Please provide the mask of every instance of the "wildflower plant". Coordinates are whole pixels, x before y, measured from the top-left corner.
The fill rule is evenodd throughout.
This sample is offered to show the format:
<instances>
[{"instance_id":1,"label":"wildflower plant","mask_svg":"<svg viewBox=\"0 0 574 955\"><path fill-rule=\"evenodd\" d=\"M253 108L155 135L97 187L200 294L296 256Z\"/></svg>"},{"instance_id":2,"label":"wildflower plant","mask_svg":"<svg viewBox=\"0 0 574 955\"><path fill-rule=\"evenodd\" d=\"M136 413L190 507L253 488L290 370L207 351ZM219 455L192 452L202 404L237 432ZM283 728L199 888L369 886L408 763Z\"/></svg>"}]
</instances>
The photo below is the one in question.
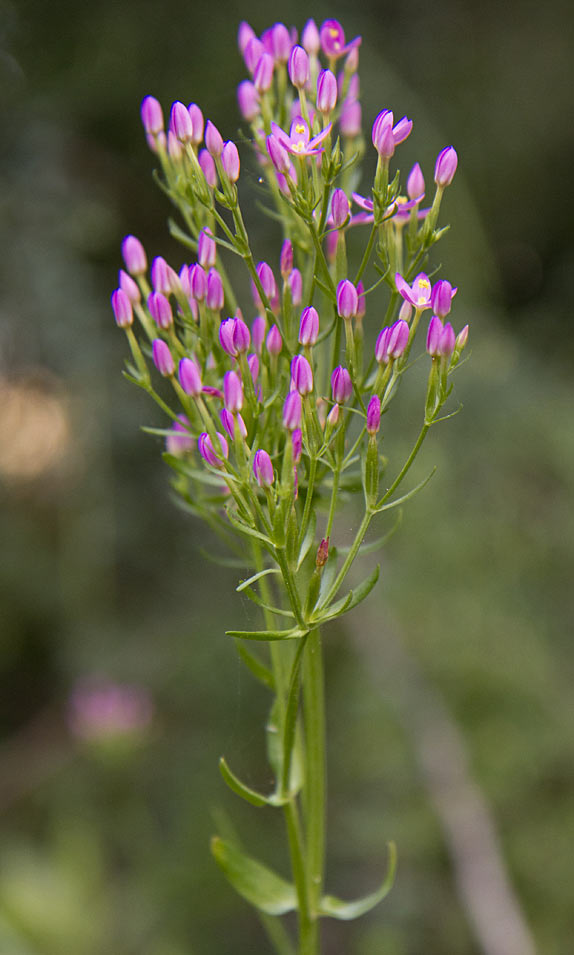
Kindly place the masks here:
<instances>
[{"instance_id":1,"label":"wildflower plant","mask_svg":"<svg viewBox=\"0 0 574 955\"><path fill-rule=\"evenodd\" d=\"M273 807L284 815L292 870L290 880L258 861L233 842L215 836L211 850L233 887L259 911L277 952L319 953L321 917L349 920L367 912L387 895L395 874L395 848L390 842L388 871L382 884L368 897L348 903L325 893L325 719L321 628L349 612L367 597L379 578L378 565L348 591L347 578L356 560L380 547L395 525L382 527L384 537L364 543L370 526L401 506L427 483L405 490L403 484L430 428L439 421L467 340L468 326L457 334L448 320L457 288L424 272L430 251L446 229L438 225L443 195L457 169L457 153L448 145L435 160L433 201L424 207L426 184L419 163L410 171L403 190L400 173L390 169L397 149L412 132L413 121L384 108L372 122L371 140L378 159L373 183L359 194L359 162L364 152L358 73L360 36L347 43L341 24L329 19L319 29L311 19L300 36L279 22L258 37L247 23L241 23L237 40L249 76L238 87L238 102L247 135L239 144L258 166L263 200L282 233L280 254L262 261L245 224L240 197L241 166L237 142L226 140L197 104L173 103L166 128L161 104L148 95L140 112L147 139L159 166L159 183L181 216L170 228L192 260L176 268L157 256L148 271L147 254L137 237L123 239L124 270L111 300L117 324L125 331L132 358L125 377L148 393L167 415L164 459L174 472L173 487L185 507L217 532L249 571L236 588L262 611L261 630L230 630L244 664L271 693L266 745L276 784L272 793L261 793L244 784L224 757L219 764L224 781L240 797L256 807ZM405 461L381 456L385 417L394 407L403 376L415 362L417 330L425 311L430 318L426 342L428 384L421 398L421 428ZM226 270L233 255L242 260L251 283L252 301L239 300ZM338 525L348 526L348 501L358 501L363 512L350 543ZM352 267L346 253L350 228L364 237L362 257ZM278 917L297 912L297 949Z\"/></svg>"}]
</instances>

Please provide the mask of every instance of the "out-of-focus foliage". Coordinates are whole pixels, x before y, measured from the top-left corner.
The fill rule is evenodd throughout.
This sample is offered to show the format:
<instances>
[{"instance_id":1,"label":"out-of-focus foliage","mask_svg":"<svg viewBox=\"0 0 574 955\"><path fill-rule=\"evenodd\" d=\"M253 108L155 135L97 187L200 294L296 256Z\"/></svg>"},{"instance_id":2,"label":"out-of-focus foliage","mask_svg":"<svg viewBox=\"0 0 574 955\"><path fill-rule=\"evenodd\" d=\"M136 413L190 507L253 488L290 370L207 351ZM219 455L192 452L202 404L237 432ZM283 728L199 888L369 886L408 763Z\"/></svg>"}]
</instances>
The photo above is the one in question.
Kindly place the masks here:
<instances>
[{"instance_id":1,"label":"out-of-focus foliage","mask_svg":"<svg viewBox=\"0 0 574 955\"><path fill-rule=\"evenodd\" d=\"M119 241L128 230L178 265L184 256L167 237L165 201L154 185L137 109L144 94L198 101L229 138L239 129L233 91L243 72L234 37L240 16L259 30L268 25L256 7L196 2L7 3L0 3L3 138L0 156L0 470L2 517L0 680L0 951L16 955L186 955L262 951L266 943L250 912L228 889L208 854L214 814L225 832L228 798L217 772L217 757L231 749L251 783L264 788L261 722L267 696L243 674L223 631L251 612L233 591L237 575L205 560L200 548L215 546L202 529L172 504L157 441L137 431L139 423L159 424L155 411L120 379L124 348L108 304L119 263ZM465 408L453 423L432 433L421 467L439 464L438 475L406 511L403 525L383 556L383 578L376 594L381 640L399 638L465 734L470 767L490 806L520 902L542 955L563 955L571 946L574 729L572 717L574 520L573 338L569 313L573 252L569 166L572 153L570 7L555 0L542 13L535 3L463 5L443 0L431 5L408 1L387 11L372 1L350 17L340 3L315 9L316 20L338 15L351 35L362 32L361 72L366 124L386 105L415 119L415 130L400 155L405 168L452 141L460 154L460 170L444 206L455 228L442 253L458 286L457 320L471 322L472 355L459 396ZM478 949L455 889L451 861L413 755L413 742L400 716L400 683L367 681L368 660L350 632L333 630L327 639L332 891L352 897L377 882L389 837L399 842L399 876L391 897L363 924L329 927L326 950L361 955L474 955ZM90 746L73 739L66 724L66 701L77 680L92 675L145 686L155 702L153 728L131 746ZM263 811L234 805L247 841L275 863L280 840ZM309 9L291 1L275 14L302 27ZM275 238L271 222L259 236L261 254ZM239 141L242 162L248 165L249 145Z\"/></svg>"}]
</instances>

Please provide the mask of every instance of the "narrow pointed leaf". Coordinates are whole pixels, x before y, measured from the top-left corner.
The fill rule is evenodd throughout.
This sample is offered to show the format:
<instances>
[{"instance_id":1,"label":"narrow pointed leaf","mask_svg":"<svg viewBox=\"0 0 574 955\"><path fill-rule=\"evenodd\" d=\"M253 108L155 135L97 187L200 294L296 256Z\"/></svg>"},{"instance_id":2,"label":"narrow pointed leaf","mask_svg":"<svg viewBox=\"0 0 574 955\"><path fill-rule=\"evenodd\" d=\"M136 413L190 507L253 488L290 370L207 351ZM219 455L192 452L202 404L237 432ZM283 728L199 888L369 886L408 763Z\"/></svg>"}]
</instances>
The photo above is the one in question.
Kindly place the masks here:
<instances>
[{"instance_id":1,"label":"narrow pointed leaf","mask_svg":"<svg viewBox=\"0 0 574 955\"><path fill-rule=\"evenodd\" d=\"M251 672L260 682L271 690L275 690L275 681L272 672L254 653L247 649L242 641L237 640L236 643L237 650L241 658Z\"/></svg>"},{"instance_id":2,"label":"narrow pointed leaf","mask_svg":"<svg viewBox=\"0 0 574 955\"><path fill-rule=\"evenodd\" d=\"M293 619L295 614L291 611L269 605L250 587L244 585L242 591L250 600L263 609L279 615L288 617Z\"/></svg>"},{"instance_id":3,"label":"narrow pointed leaf","mask_svg":"<svg viewBox=\"0 0 574 955\"><path fill-rule=\"evenodd\" d=\"M297 906L296 892L293 885L256 860L246 855L236 847L215 836L211 843L212 854L230 883L243 898L255 907L269 915L282 915L295 910Z\"/></svg>"},{"instance_id":4,"label":"narrow pointed leaf","mask_svg":"<svg viewBox=\"0 0 574 955\"><path fill-rule=\"evenodd\" d=\"M232 515L231 511L227 511L230 522L236 529L242 533L262 541L272 547L273 543L269 537L251 527Z\"/></svg>"},{"instance_id":5,"label":"narrow pointed leaf","mask_svg":"<svg viewBox=\"0 0 574 955\"><path fill-rule=\"evenodd\" d=\"M401 497L387 504L378 505L373 512L378 513L393 508L405 502L413 497L429 483L437 469L435 465L427 477L414 488Z\"/></svg>"},{"instance_id":6,"label":"narrow pointed leaf","mask_svg":"<svg viewBox=\"0 0 574 955\"><path fill-rule=\"evenodd\" d=\"M240 584L236 587L236 591L240 592L261 578L267 575L272 574L279 574L280 572L279 568L268 568L258 572L247 579L240 582Z\"/></svg>"},{"instance_id":7,"label":"narrow pointed leaf","mask_svg":"<svg viewBox=\"0 0 574 955\"><path fill-rule=\"evenodd\" d=\"M219 762L220 771L224 780L232 791L251 804L257 807L261 807L268 804L267 798L244 784L231 770L222 756Z\"/></svg>"},{"instance_id":8,"label":"narrow pointed leaf","mask_svg":"<svg viewBox=\"0 0 574 955\"><path fill-rule=\"evenodd\" d=\"M249 640L264 641L286 640L293 639L299 639L305 635L308 631L301 630L297 628L283 631L277 630L248 631L236 630L226 631L226 635L239 639Z\"/></svg>"},{"instance_id":9,"label":"narrow pointed leaf","mask_svg":"<svg viewBox=\"0 0 574 955\"><path fill-rule=\"evenodd\" d=\"M333 896L325 896L321 899L319 909L320 915L347 921L357 918L367 913L383 900L388 894L393 886L396 869L397 856L395 844L391 841L388 845L389 855L389 865L387 875L381 887L375 892L360 899L350 902L345 902Z\"/></svg>"}]
</instances>

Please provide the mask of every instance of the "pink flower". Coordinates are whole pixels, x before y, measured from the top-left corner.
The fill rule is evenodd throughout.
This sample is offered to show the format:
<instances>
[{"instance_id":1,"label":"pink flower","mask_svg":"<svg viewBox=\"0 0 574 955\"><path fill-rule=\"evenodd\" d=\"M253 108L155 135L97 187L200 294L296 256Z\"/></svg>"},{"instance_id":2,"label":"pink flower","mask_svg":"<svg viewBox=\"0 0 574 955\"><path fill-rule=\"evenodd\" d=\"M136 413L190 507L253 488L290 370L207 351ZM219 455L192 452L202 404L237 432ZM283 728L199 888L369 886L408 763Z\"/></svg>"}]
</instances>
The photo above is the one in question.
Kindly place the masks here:
<instances>
[{"instance_id":1,"label":"pink flower","mask_svg":"<svg viewBox=\"0 0 574 955\"><path fill-rule=\"evenodd\" d=\"M273 122L271 124L272 133L287 152L293 155L309 156L321 153L324 148L320 145L329 134L333 125L330 123L316 136L310 139L309 127L305 120L298 115L291 124L289 136L278 125Z\"/></svg>"}]
</instances>

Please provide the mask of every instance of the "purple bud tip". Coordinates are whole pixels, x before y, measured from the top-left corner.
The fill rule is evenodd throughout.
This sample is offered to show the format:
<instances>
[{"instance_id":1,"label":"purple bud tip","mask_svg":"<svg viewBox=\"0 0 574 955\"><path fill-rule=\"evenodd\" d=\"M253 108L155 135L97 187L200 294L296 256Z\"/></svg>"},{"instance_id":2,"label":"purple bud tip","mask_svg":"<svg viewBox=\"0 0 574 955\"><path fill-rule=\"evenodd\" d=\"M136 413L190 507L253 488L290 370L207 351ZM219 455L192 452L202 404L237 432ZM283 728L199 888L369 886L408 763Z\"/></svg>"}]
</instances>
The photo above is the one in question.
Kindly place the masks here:
<instances>
[{"instance_id":1,"label":"purple bud tip","mask_svg":"<svg viewBox=\"0 0 574 955\"><path fill-rule=\"evenodd\" d=\"M217 269L211 268L208 273L207 280L207 284L206 303L208 308L214 311L219 311L223 308L224 302L224 293L222 279Z\"/></svg>"},{"instance_id":2,"label":"purple bud tip","mask_svg":"<svg viewBox=\"0 0 574 955\"><path fill-rule=\"evenodd\" d=\"M281 274L284 279L288 278L293 268L293 247L290 240L286 239L283 244L281 251L280 262L280 270Z\"/></svg>"},{"instance_id":3,"label":"purple bud tip","mask_svg":"<svg viewBox=\"0 0 574 955\"><path fill-rule=\"evenodd\" d=\"M132 304L128 296L124 290L120 288L114 291L111 298L115 319L118 326L124 328L131 326L133 322Z\"/></svg>"},{"instance_id":4,"label":"purple bud tip","mask_svg":"<svg viewBox=\"0 0 574 955\"><path fill-rule=\"evenodd\" d=\"M230 318L223 321L220 326L219 335L219 339L222 347L230 356L235 357L239 354L247 351L250 345L250 333L248 327L242 319L238 318Z\"/></svg>"},{"instance_id":5,"label":"purple bud tip","mask_svg":"<svg viewBox=\"0 0 574 955\"><path fill-rule=\"evenodd\" d=\"M333 73L328 68L320 72L317 81L317 98L316 103L318 111L325 115L330 114L336 105L338 92L336 79Z\"/></svg>"},{"instance_id":6,"label":"purple bud tip","mask_svg":"<svg viewBox=\"0 0 574 955\"><path fill-rule=\"evenodd\" d=\"M210 154L207 149L202 149L199 153L198 158L199 164L204 174L207 184L210 188L214 188L217 184L217 173L215 163L213 158Z\"/></svg>"},{"instance_id":7,"label":"purple bud tip","mask_svg":"<svg viewBox=\"0 0 574 955\"><path fill-rule=\"evenodd\" d=\"M166 330L173 324L173 314L169 300L161 292L152 292L148 297L147 304L151 315L159 328Z\"/></svg>"},{"instance_id":8,"label":"purple bud tip","mask_svg":"<svg viewBox=\"0 0 574 955\"><path fill-rule=\"evenodd\" d=\"M223 168L230 182L234 183L238 180L240 171L240 161L237 147L233 141L227 141L223 147L221 158Z\"/></svg>"},{"instance_id":9,"label":"purple bud tip","mask_svg":"<svg viewBox=\"0 0 574 955\"><path fill-rule=\"evenodd\" d=\"M270 31L270 50L276 61L280 63L285 63L288 61L291 49L293 45L289 31L285 24L279 22L274 24Z\"/></svg>"},{"instance_id":10,"label":"purple bud tip","mask_svg":"<svg viewBox=\"0 0 574 955\"><path fill-rule=\"evenodd\" d=\"M264 488L269 487L274 483L274 475L273 466L269 455L265 450L261 449L255 453L253 464L253 472L256 480L260 487Z\"/></svg>"},{"instance_id":11,"label":"purple bud tip","mask_svg":"<svg viewBox=\"0 0 574 955\"><path fill-rule=\"evenodd\" d=\"M358 305L357 318L362 319L366 312L366 302L364 289L364 285L362 281L360 281L357 286L358 300Z\"/></svg>"},{"instance_id":12,"label":"purple bud tip","mask_svg":"<svg viewBox=\"0 0 574 955\"><path fill-rule=\"evenodd\" d=\"M264 51L259 58L255 67L253 78L254 85L258 93L265 93L271 88L273 76L274 64L273 56Z\"/></svg>"},{"instance_id":13,"label":"purple bud tip","mask_svg":"<svg viewBox=\"0 0 574 955\"><path fill-rule=\"evenodd\" d=\"M345 319L350 319L356 315L358 310L358 296L357 289L350 280L346 279L340 282L337 288L337 310L339 315Z\"/></svg>"},{"instance_id":14,"label":"purple bud tip","mask_svg":"<svg viewBox=\"0 0 574 955\"><path fill-rule=\"evenodd\" d=\"M288 430L293 431L300 427L301 422L302 404L301 396L298 391L294 390L289 392L285 400L283 410L283 424Z\"/></svg>"},{"instance_id":15,"label":"purple bud tip","mask_svg":"<svg viewBox=\"0 0 574 955\"><path fill-rule=\"evenodd\" d=\"M205 144L208 151L212 158L220 157L222 155L223 147L223 139L217 127L209 120L208 120L205 131Z\"/></svg>"},{"instance_id":16,"label":"purple bud tip","mask_svg":"<svg viewBox=\"0 0 574 955\"><path fill-rule=\"evenodd\" d=\"M275 356L280 353L283 344L281 334L277 325L274 324L267 335L266 344L267 349L270 355Z\"/></svg>"},{"instance_id":17,"label":"purple bud tip","mask_svg":"<svg viewBox=\"0 0 574 955\"><path fill-rule=\"evenodd\" d=\"M344 137L353 138L361 134L362 112L359 100L349 100L348 98L344 101L339 119L339 128L341 133Z\"/></svg>"},{"instance_id":18,"label":"purple bud tip","mask_svg":"<svg viewBox=\"0 0 574 955\"><path fill-rule=\"evenodd\" d=\"M443 330L443 326L439 316L433 315L429 323L426 344L426 349L429 355L436 358L440 353L440 343Z\"/></svg>"},{"instance_id":19,"label":"purple bud tip","mask_svg":"<svg viewBox=\"0 0 574 955\"><path fill-rule=\"evenodd\" d=\"M384 327L379 334L376 341L375 350L375 357L378 363L386 365L389 361L389 358L387 348L390 331L390 327Z\"/></svg>"},{"instance_id":20,"label":"purple bud tip","mask_svg":"<svg viewBox=\"0 0 574 955\"><path fill-rule=\"evenodd\" d=\"M174 361L168 346L162 339L155 339L152 344L153 360L157 369L162 376L167 377L173 375L175 368Z\"/></svg>"},{"instance_id":21,"label":"purple bud tip","mask_svg":"<svg viewBox=\"0 0 574 955\"><path fill-rule=\"evenodd\" d=\"M423 198L425 191L425 183L423 174L418 161L412 168L407 180L407 192L409 199L413 200Z\"/></svg>"},{"instance_id":22,"label":"purple bud tip","mask_svg":"<svg viewBox=\"0 0 574 955\"><path fill-rule=\"evenodd\" d=\"M448 315L451 309L452 298L456 292L452 287L451 283L445 280L439 280L432 289L431 298L431 305L434 313L443 319Z\"/></svg>"},{"instance_id":23,"label":"purple bud tip","mask_svg":"<svg viewBox=\"0 0 574 955\"><path fill-rule=\"evenodd\" d=\"M305 50L311 55L315 56L319 53L320 47L320 38L319 31L315 22L313 19L309 19L306 24L302 32L301 42Z\"/></svg>"},{"instance_id":24,"label":"purple bud tip","mask_svg":"<svg viewBox=\"0 0 574 955\"><path fill-rule=\"evenodd\" d=\"M147 95L143 100L141 106L141 118L144 129L147 134L154 137L164 130L164 120L162 108L158 100L152 96Z\"/></svg>"},{"instance_id":25,"label":"purple bud tip","mask_svg":"<svg viewBox=\"0 0 574 955\"><path fill-rule=\"evenodd\" d=\"M183 103L177 101L172 104L170 119L170 128L181 143L191 143L193 139L193 128L192 121L187 108Z\"/></svg>"},{"instance_id":26,"label":"purple bud tip","mask_svg":"<svg viewBox=\"0 0 574 955\"><path fill-rule=\"evenodd\" d=\"M343 404L351 397L353 389L352 382L348 370L342 366L338 366L333 371L331 377L331 383L333 400L339 404Z\"/></svg>"},{"instance_id":27,"label":"purple bud tip","mask_svg":"<svg viewBox=\"0 0 574 955\"><path fill-rule=\"evenodd\" d=\"M266 326L265 318L259 314L253 321L251 329L251 334L253 346L258 353L260 353L265 336Z\"/></svg>"},{"instance_id":28,"label":"purple bud tip","mask_svg":"<svg viewBox=\"0 0 574 955\"><path fill-rule=\"evenodd\" d=\"M319 317L317 311L312 305L304 309L301 315L299 338L299 343L303 345L315 345L318 336L319 328Z\"/></svg>"},{"instance_id":29,"label":"purple bud tip","mask_svg":"<svg viewBox=\"0 0 574 955\"><path fill-rule=\"evenodd\" d=\"M296 307L300 305L302 299L303 289L303 281L301 273L298 269L293 269L293 270L288 280L291 293L292 304Z\"/></svg>"},{"instance_id":30,"label":"purple bud tip","mask_svg":"<svg viewBox=\"0 0 574 955\"><path fill-rule=\"evenodd\" d=\"M180 360L179 367L179 371L178 375L180 384L185 393L193 397L200 397L202 390L202 384L200 371L196 363L191 359L185 357Z\"/></svg>"},{"instance_id":31,"label":"purple bud tip","mask_svg":"<svg viewBox=\"0 0 574 955\"><path fill-rule=\"evenodd\" d=\"M345 193L341 188L336 188L333 194L331 202L331 212L334 224L336 228L342 228L346 223L349 217L350 208L348 199Z\"/></svg>"},{"instance_id":32,"label":"purple bud tip","mask_svg":"<svg viewBox=\"0 0 574 955\"><path fill-rule=\"evenodd\" d=\"M251 123L260 113L259 101L259 95L253 83L249 80L244 80L239 85L237 91L237 99L240 112L244 119Z\"/></svg>"},{"instance_id":33,"label":"purple bud tip","mask_svg":"<svg viewBox=\"0 0 574 955\"><path fill-rule=\"evenodd\" d=\"M277 297L277 287L275 278L271 267L265 262L259 262L257 266L257 274L261 284L264 293L270 301Z\"/></svg>"},{"instance_id":34,"label":"purple bud tip","mask_svg":"<svg viewBox=\"0 0 574 955\"><path fill-rule=\"evenodd\" d=\"M399 319L390 328L386 347L388 357L394 359L400 357L404 352L408 343L409 335L409 327L406 321Z\"/></svg>"},{"instance_id":35,"label":"purple bud tip","mask_svg":"<svg viewBox=\"0 0 574 955\"><path fill-rule=\"evenodd\" d=\"M454 331L451 323L446 323L440 336L439 349L440 356L450 357L455 349L456 339Z\"/></svg>"},{"instance_id":36,"label":"purple bud tip","mask_svg":"<svg viewBox=\"0 0 574 955\"><path fill-rule=\"evenodd\" d=\"M374 394L369 403L367 410L367 430L370 435L374 435L379 431L381 415L381 403L379 397Z\"/></svg>"},{"instance_id":37,"label":"purple bud tip","mask_svg":"<svg viewBox=\"0 0 574 955\"><path fill-rule=\"evenodd\" d=\"M285 176L289 175L292 163L287 150L274 134L270 134L266 140L266 148L272 163L277 172Z\"/></svg>"},{"instance_id":38,"label":"purple bud tip","mask_svg":"<svg viewBox=\"0 0 574 955\"><path fill-rule=\"evenodd\" d=\"M311 393L313 389L313 374L311 366L307 359L304 356L298 355L292 359L291 366L292 388L296 390L303 396Z\"/></svg>"},{"instance_id":39,"label":"purple bud tip","mask_svg":"<svg viewBox=\"0 0 574 955\"><path fill-rule=\"evenodd\" d=\"M211 438L205 431L198 437L198 448L201 455L208 464L216 468L223 468L225 465L224 461L228 456L228 445L224 436L220 432L215 432L220 446L217 452L214 447Z\"/></svg>"},{"instance_id":40,"label":"purple bud tip","mask_svg":"<svg viewBox=\"0 0 574 955\"><path fill-rule=\"evenodd\" d=\"M238 31L238 46L241 53L243 54L249 41L256 37L253 29L246 21L242 21L239 26Z\"/></svg>"},{"instance_id":41,"label":"purple bud tip","mask_svg":"<svg viewBox=\"0 0 574 955\"><path fill-rule=\"evenodd\" d=\"M123 270L119 270L119 288L125 293L132 304L133 305L141 301L141 293L139 287L132 277L128 273Z\"/></svg>"},{"instance_id":42,"label":"purple bud tip","mask_svg":"<svg viewBox=\"0 0 574 955\"><path fill-rule=\"evenodd\" d=\"M292 83L297 89L304 89L308 83L310 74L310 67L308 54L302 46L295 45L292 49L289 57L288 70L290 79Z\"/></svg>"},{"instance_id":43,"label":"purple bud tip","mask_svg":"<svg viewBox=\"0 0 574 955\"><path fill-rule=\"evenodd\" d=\"M205 269L209 269L215 266L217 254L217 247L210 228L206 227L200 231L198 239L198 260L201 266Z\"/></svg>"},{"instance_id":44,"label":"purple bud tip","mask_svg":"<svg viewBox=\"0 0 574 955\"><path fill-rule=\"evenodd\" d=\"M454 148L451 146L444 148L439 154L436 161L434 178L435 182L438 186L443 188L451 184L457 168L458 162L458 157Z\"/></svg>"},{"instance_id":45,"label":"purple bud tip","mask_svg":"<svg viewBox=\"0 0 574 955\"><path fill-rule=\"evenodd\" d=\"M461 331L457 337L456 342L456 346L457 350L462 351L465 347L467 343L468 339L469 330L469 326L467 323Z\"/></svg>"},{"instance_id":46,"label":"purple bud tip","mask_svg":"<svg viewBox=\"0 0 574 955\"><path fill-rule=\"evenodd\" d=\"M132 235L127 235L122 242L122 253L127 271L132 275L140 275L145 273L147 269L147 259L145 251L139 239Z\"/></svg>"},{"instance_id":47,"label":"purple bud tip","mask_svg":"<svg viewBox=\"0 0 574 955\"><path fill-rule=\"evenodd\" d=\"M192 144L197 145L202 142L204 130L204 119L202 111L198 105L192 102L188 107L188 111L192 124L193 135L191 140Z\"/></svg>"},{"instance_id":48,"label":"purple bud tip","mask_svg":"<svg viewBox=\"0 0 574 955\"><path fill-rule=\"evenodd\" d=\"M225 406L229 412L233 413L241 411L243 404L243 389L241 380L238 374L233 371L228 371L224 376L224 400Z\"/></svg>"}]
</instances>

